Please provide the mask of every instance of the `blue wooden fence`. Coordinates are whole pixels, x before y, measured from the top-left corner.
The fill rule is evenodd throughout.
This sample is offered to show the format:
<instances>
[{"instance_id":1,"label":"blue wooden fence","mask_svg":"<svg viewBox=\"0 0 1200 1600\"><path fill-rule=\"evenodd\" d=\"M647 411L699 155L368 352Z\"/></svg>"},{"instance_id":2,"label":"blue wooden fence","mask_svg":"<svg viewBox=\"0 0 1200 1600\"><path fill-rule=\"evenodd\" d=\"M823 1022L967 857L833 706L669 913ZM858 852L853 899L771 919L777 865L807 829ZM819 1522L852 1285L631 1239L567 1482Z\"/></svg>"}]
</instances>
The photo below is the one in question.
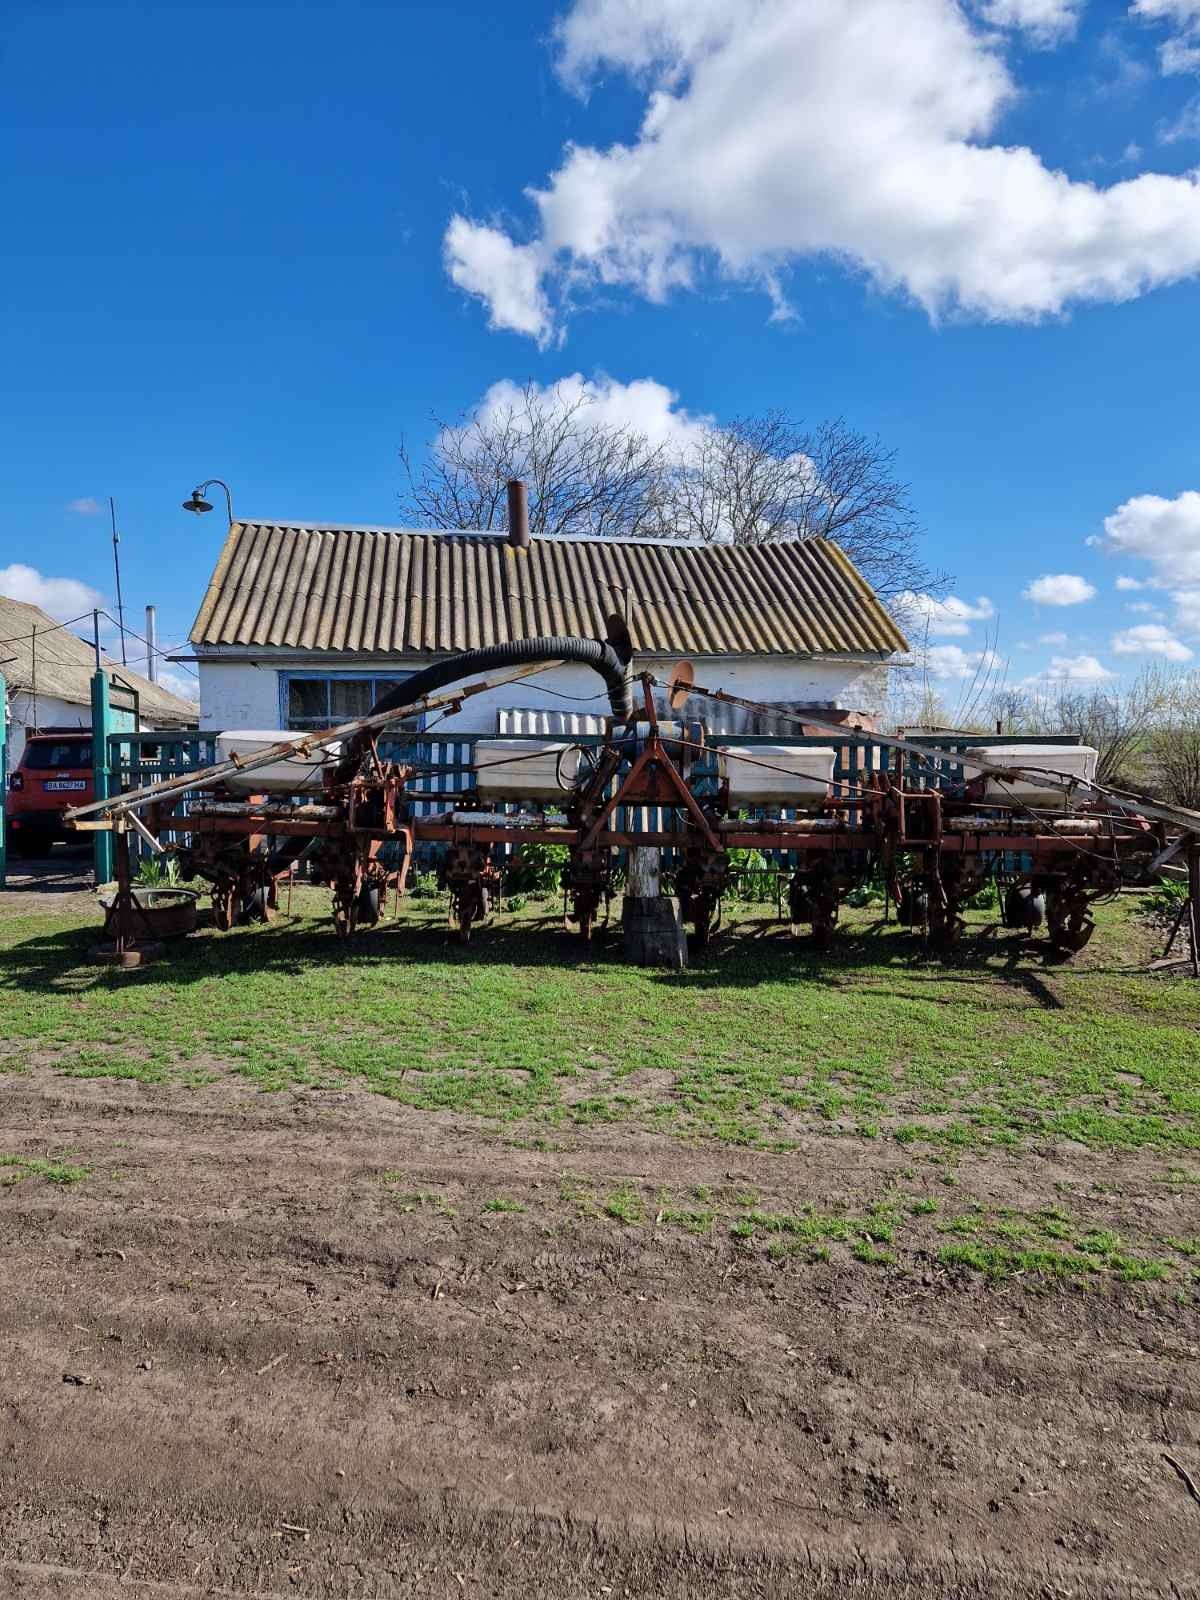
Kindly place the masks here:
<instances>
[{"instance_id":1,"label":"blue wooden fence","mask_svg":"<svg viewBox=\"0 0 1200 1600\"><path fill-rule=\"evenodd\" d=\"M213 733L113 733L109 739L109 793L118 793L189 774L216 761ZM409 763L416 771L410 787L430 797L415 804L415 814L423 818L444 811L454 803L447 798L471 788L474 745L479 735L435 739L415 732L378 741L383 758ZM784 736L721 735L718 743L752 753L755 747L781 745L794 749L835 746L835 795L851 799L867 774L895 762L895 752L863 733L852 737L844 735ZM1070 735L1044 738L957 734L917 736L911 743L960 754L972 745L1078 743ZM905 756L906 779L915 785L945 788L961 783L965 772L960 763L939 759L925 764L917 757ZM615 818L617 828L671 832L683 827L680 819L672 810L654 807L622 807ZM716 782L716 754L710 751L698 760L692 777L698 793L711 792ZM600 734L561 735L562 741L596 749L604 742ZM790 817L793 812L777 808L755 808L755 816ZM148 848L136 838L130 841L138 858L148 853ZM542 739L546 736L508 734L506 738Z\"/></svg>"}]
</instances>

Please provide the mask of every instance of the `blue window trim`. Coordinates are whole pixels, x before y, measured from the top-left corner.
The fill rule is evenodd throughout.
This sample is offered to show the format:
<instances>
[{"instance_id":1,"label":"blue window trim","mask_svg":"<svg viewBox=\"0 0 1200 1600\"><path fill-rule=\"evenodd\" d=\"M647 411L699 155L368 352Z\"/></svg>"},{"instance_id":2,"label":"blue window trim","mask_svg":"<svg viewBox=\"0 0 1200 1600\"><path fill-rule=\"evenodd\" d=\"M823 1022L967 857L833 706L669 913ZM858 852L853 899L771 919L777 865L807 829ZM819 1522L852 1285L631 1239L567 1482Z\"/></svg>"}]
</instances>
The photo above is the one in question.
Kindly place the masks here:
<instances>
[{"instance_id":1,"label":"blue window trim","mask_svg":"<svg viewBox=\"0 0 1200 1600\"><path fill-rule=\"evenodd\" d=\"M292 681L345 681L402 683L415 674L411 672L364 672L311 669L281 670L277 673L278 686L279 727L286 730L289 725L289 686ZM425 713L419 715L417 731L424 731L426 724Z\"/></svg>"}]
</instances>

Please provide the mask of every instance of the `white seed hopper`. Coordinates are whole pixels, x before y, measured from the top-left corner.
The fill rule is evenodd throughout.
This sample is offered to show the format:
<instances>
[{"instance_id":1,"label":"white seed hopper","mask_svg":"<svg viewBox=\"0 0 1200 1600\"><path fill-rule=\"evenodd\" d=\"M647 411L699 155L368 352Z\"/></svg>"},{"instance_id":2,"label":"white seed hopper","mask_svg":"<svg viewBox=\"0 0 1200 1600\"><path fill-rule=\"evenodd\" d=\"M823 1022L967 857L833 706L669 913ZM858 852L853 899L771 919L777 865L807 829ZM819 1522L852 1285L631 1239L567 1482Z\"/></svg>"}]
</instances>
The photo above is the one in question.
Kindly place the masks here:
<instances>
[{"instance_id":1,"label":"white seed hopper","mask_svg":"<svg viewBox=\"0 0 1200 1600\"><path fill-rule=\"evenodd\" d=\"M797 747L782 745L756 745L743 748L723 746L718 748L719 774L728 779L730 807L777 806L806 811L818 810L828 797L833 779L836 752L833 746Z\"/></svg>"},{"instance_id":2,"label":"white seed hopper","mask_svg":"<svg viewBox=\"0 0 1200 1600\"><path fill-rule=\"evenodd\" d=\"M580 753L576 746L563 742L497 738L477 740L474 751L474 771L476 791L482 799L494 800L556 799L561 802L565 792L575 783L578 772Z\"/></svg>"},{"instance_id":3,"label":"white seed hopper","mask_svg":"<svg viewBox=\"0 0 1200 1600\"><path fill-rule=\"evenodd\" d=\"M316 747L308 758L295 755L279 759L245 774L228 774L224 780L227 789L238 794L277 794L296 795L323 791L323 767L339 760L343 743L335 740ZM229 730L216 735L216 762L227 762L235 756L246 759L260 754L274 745L293 741L302 736L293 731L281 730Z\"/></svg>"},{"instance_id":4,"label":"white seed hopper","mask_svg":"<svg viewBox=\"0 0 1200 1600\"><path fill-rule=\"evenodd\" d=\"M965 753L969 758L1014 772L1012 781L987 778L983 799L997 805L1017 803L1034 808L1064 810L1075 804L1060 785L1048 783L1044 773L1051 772L1089 782L1095 779L1098 760L1097 749L1083 745L1057 744L1010 744L969 747ZM964 771L968 782L977 776L968 766Z\"/></svg>"}]
</instances>

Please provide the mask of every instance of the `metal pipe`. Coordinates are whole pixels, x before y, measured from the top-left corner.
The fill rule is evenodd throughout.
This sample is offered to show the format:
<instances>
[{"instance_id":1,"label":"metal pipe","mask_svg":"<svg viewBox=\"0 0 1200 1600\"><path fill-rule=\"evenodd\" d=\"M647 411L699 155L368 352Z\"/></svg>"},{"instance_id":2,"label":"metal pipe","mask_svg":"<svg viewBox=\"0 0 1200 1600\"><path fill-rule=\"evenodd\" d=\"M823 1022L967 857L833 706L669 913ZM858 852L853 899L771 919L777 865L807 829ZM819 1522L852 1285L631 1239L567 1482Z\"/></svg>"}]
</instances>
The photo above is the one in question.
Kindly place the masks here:
<instances>
[{"instance_id":1,"label":"metal pipe","mask_svg":"<svg viewBox=\"0 0 1200 1600\"><path fill-rule=\"evenodd\" d=\"M158 683L158 662L156 616L156 607L148 604L145 609L145 626L148 655L146 676L153 683Z\"/></svg>"},{"instance_id":2,"label":"metal pipe","mask_svg":"<svg viewBox=\"0 0 1200 1600\"><path fill-rule=\"evenodd\" d=\"M311 732L291 741L282 741L245 760L227 760L179 777L63 812L63 821L70 823L98 811L107 811L111 818L175 794L211 787L229 774L249 772L294 755L309 757L317 747L383 726L418 712L457 704L470 697L539 673L560 663L552 660L537 662L492 679L465 686L440 696L428 696L412 703L322 730Z\"/></svg>"},{"instance_id":3,"label":"metal pipe","mask_svg":"<svg viewBox=\"0 0 1200 1600\"><path fill-rule=\"evenodd\" d=\"M516 479L507 481L508 518L508 542L511 547L519 549L529 548L531 537L529 525L527 488L523 481Z\"/></svg>"}]
</instances>

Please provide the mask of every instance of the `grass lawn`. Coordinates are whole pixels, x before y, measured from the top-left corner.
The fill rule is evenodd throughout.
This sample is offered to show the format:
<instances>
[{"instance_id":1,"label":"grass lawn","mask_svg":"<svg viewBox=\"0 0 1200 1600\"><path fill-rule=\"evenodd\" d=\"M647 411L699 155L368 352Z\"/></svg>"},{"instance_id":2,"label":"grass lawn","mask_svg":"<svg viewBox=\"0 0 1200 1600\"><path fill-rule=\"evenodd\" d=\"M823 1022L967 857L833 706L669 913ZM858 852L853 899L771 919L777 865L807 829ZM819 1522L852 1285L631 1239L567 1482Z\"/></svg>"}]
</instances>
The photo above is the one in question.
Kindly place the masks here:
<instances>
[{"instance_id":1,"label":"grass lawn","mask_svg":"<svg viewBox=\"0 0 1200 1600\"><path fill-rule=\"evenodd\" d=\"M953 1193L958 1161L1063 1148L1136 1157L1181 1195L1200 1178L1200 983L1143 972L1156 940L1131 897L1101 908L1093 945L1072 963L1055 965L1011 935L986 936L984 913L952 962L929 959L908 931L879 927L875 910L850 912L832 951L820 956L766 919L766 908L743 907L690 971L678 975L624 967L615 931L587 950L563 931L551 901L502 914L464 949L451 940L440 904L414 901L400 917L341 946L326 923L323 895L299 891L296 917L223 935L201 931L144 972L120 973L86 964L96 927L69 916L0 919L1 1070L200 1087L238 1076L266 1093L356 1086L419 1110L457 1113L512 1144L562 1150L589 1125L782 1154L828 1139L830 1154L870 1141L941 1176L944 1199L894 1178L868 1202L766 1209L744 1186L661 1188L564 1180L561 1202L575 1216L727 1234L748 1246L820 1260L838 1243L865 1264L890 1264L895 1240L920 1227L943 1263L1000 1278L1014 1272L1080 1279L1106 1268L1127 1280L1193 1272L1200 1248L1191 1227L1159 1240L1158 1255L1134 1255L1115 1229L1064 1210L1052 1188L1021 1208ZM0 1183L24 1182L39 1169L0 1163ZM487 1207L498 1219L524 1206L499 1192ZM419 1194L408 1200L452 1210L443 1196Z\"/></svg>"},{"instance_id":2,"label":"grass lawn","mask_svg":"<svg viewBox=\"0 0 1200 1600\"><path fill-rule=\"evenodd\" d=\"M850 912L833 951L821 956L790 940L751 906L684 975L635 970L619 963L619 939L603 936L589 953L562 931L549 902L504 915L463 949L451 942L437 907L422 901L343 948L320 918L323 897L309 890L298 917L225 935L200 932L143 973L123 974L86 964L95 927L52 917L0 920L0 983L5 1019L0 1068L18 1072L33 1057L65 1075L200 1082L233 1071L268 1089L335 1085L348 1078L412 1107L469 1112L536 1132L561 1124L627 1121L685 1137L780 1149L813 1131L947 1148L1068 1139L1093 1148L1153 1148L1167 1155L1200 1149L1200 983L1138 971L1153 942L1131 898L1103 908L1093 944L1074 964L1054 966L1010 936L969 942L952 964L929 960L905 930L871 931L877 912Z\"/></svg>"}]
</instances>

